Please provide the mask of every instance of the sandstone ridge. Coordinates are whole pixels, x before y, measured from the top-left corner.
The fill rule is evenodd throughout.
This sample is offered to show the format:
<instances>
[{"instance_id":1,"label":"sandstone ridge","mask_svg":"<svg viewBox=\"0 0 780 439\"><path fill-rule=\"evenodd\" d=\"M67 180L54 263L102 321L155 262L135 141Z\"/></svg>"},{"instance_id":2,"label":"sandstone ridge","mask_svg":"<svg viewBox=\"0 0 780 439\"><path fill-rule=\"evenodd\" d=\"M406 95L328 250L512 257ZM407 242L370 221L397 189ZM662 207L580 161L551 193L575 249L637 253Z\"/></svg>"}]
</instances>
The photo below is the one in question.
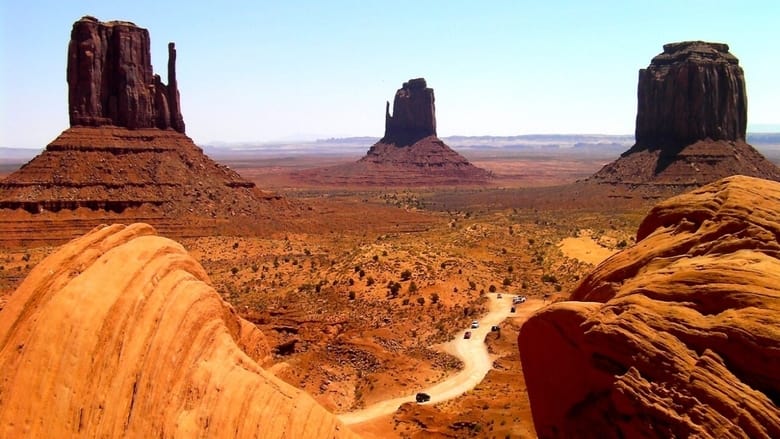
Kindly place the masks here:
<instances>
[{"instance_id":1,"label":"sandstone ridge","mask_svg":"<svg viewBox=\"0 0 780 439\"><path fill-rule=\"evenodd\" d=\"M780 437L780 302L780 220L780 183L736 175L658 204L639 226L636 245L609 258L584 279L568 301L555 303L531 317L521 330L518 341L536 429L540 437L740 437L763 438Z\"/></svg>"},{"instance_id":2,"label":"sandstone ridge","mask_svg":"<svg viewBox=\"0 0 780 439\"><path fill-rule=\"evenodd\" d=\"M264 371L260 365L269 357L269 349L261 332L244 320L214 291L203 268L178 243L155 235L154 229L144 224L103 226L67 244L36 266L0 312L0 437L221 437L315 438L353 437L352 433L310 397Z\"/></svg>"},{"instance_id":3,"label":"sandstone ridge","mask_svg":"<svg viewBox=\"0 0 780 439\"><path fill-rule=\"evenodd\" d=\"M634 187L648 185L676 186L683 189L697 187L733 175L744 175L780 181L780 170L746 142L747 106L744 72L727 44L696 41L664 44L664 51L652 59L649 67L640 70L638 82L638 103L635 133L636 143L617 160L607 165L588 180L593 182Z\"/></svg>"}]
</instances>

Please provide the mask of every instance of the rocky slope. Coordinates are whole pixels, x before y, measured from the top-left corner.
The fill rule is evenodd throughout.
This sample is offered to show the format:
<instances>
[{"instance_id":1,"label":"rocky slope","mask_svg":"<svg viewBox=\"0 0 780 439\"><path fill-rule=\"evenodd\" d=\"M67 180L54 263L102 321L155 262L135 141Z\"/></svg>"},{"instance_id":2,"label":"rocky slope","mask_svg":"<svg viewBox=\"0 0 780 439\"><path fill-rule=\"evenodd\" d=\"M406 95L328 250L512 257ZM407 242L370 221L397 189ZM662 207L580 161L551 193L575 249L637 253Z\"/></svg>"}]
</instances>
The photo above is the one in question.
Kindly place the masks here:
<instances>
[{"instance_id":1,"label":"rocky slope","mask_svg":"<svg viewBox=\"0 0 780 439\"><path fill-rule=\"evenodd\" d=\"M780 181L780 170L745 141L747 118L747 103L744 74L735 56L729 52L729 45L696 41L664 44L664 52L653 58L649 66L639 71L636 129L636 143L617 160L607 165L588 180L593 182L627 186L664 185L692 188L733 175L745 175Z\"/></svg>"},{"instance_id":2,"label":"rocky slope","mask_svg":"<svg viewBox=\"0 0 780 439\"><path fill-rule=\"evenodd\" d=\"M573 291L570 301L555 303L533 316L521 329L518 341L537 434L541 437L740 437L763 438L780 437L780 248L779 242L780 183L736 175L658 204L638 228L637 244L603 262Z\"/></svg>"},{"instance_id":3,"label":"rocky slope","mask_svg":"<svg viewBox=\"0 0 780 439\"><path fill-rule=\"evenodd\" d=\"M394 101L394 114L390 114L388 101L385 119L385 133L382 139L371 147L365 156L355 163L294 173L295 179L309 183L339 186L427 186L450 185L483 185L492 178L488 172L471 164L467 159L452 149L437 137L436 128L434 92L422 77L404 83L396 93Z\"/></svg>"},{"instance_id":4,"label":"rocky slope","mask_svg":"<svg viewBox=\"0 0 780 439\"><path fill-rule=\"evenodd\" d=\"M13 294L0 314L0 437L270 437L354 437L339 421L305 394L270 375L260 366L270 353L264 337L254 326L243 320L215 293L203 268L176 242L156 236L154 229L141 223L127 227L118 225L100 227L66 245L40 263Z\"/></svg>"}]
</instances>

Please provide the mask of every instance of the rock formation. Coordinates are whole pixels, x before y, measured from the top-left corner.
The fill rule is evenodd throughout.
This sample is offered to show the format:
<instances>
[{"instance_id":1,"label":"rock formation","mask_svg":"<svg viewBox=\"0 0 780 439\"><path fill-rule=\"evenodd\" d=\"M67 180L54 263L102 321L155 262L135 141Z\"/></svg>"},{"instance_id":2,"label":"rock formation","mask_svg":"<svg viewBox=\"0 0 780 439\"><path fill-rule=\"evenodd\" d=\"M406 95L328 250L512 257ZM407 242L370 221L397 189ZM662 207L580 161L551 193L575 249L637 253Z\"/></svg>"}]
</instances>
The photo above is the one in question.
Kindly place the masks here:
<instances>
[{"instance_id":1,"label":"rock formation","mask_svg":"<svg viewBox=\"0 0 780 439\"><path fill-rule=\"evenodd\" d=\"M175 69L176 51L173 43L169 44L168 86L151 72L148 31L131 23L117 21L104 23L86 16L74 24L68 55L68 74L71 126L47 146L46 150L0 183L0 240L26 239L32 236L47 236L49 241L62 241L81 234L102 222L122 220L148 222L175 236L210 233L216 224L208 226L194 218L203 218L212 223L238 218L250 219L255 222L281 214L290 205L280 197L258 190L253 183L242 179L236 172L209 159L184 133L184 122L181 115ZM30 212L34 217L14 214ZM84 221L85 214L93 219Z\"/></svg>"},{"instance_id":2,"label":"rock formation","mask_svg":"<svg viewBox=\"0 0 780 439\"><path fill-rule=\"evenodd\" d=\"M637 185L671 185L686 188L698 186L726 177L737 174L780 180L780 170L745 142L747 119L747 102L744 75L736 57L730 53L728 45L698 41L664 44L664 52L653 58L648 68L640 70L638 85L638 106L635 131L636 143L616 161L607 165L589 179L598 183Z\"/></svg>"},{"instance_id":3,"label":"rock formation","mask_svg":"<svg viewBox=\"0 0 780 439\"><path fill-rule=\"evenodd\" d=\"M214 291L203 268L178 243L155 235L154 229L143 224L102 226L60 248L34 268L0 312L0 437L223 437L314 438L355 437L350 431L309 396L265 372L261 365L271 354L263 336L255 326L237 316L236 312Z\"/></svg>"},{"instance_id":4,"label":"rock formation","mask_svg":"<svg viewBox=\"0 0 780 439\"><path fill-rule=\"evenodd\" d=\"M410 145L428 136L436 136L435 106L433 89L427 87L426 79L416 78L404 83L396 93L393 105L393 115L390 114L390 103L386 102L386 113L385 134L380 143L393 144L397 146L405 146Z\"/></svg>"},{"instance_id":5,"label":"rock formation","mask_svg":"<svg viewBox=\"0 0 780 439\"><path fill-rule=\"evenodd\" d=\"M536 429L540 437L589 437L608 438L631 437L738 437L767 438L780 437L780 242L780 217L780 183L736 175L658 204L638 227L637 244L607 259L580 283L568 301L555 303L532 316L521 329L518 342Z\"/></svg>"},{"instance_id":6,"label":"rock formation","mask_svg":"<svg viewBox=\"0 0 780 439\"><path fill-rule=\"evenodd\" d=\"M183 134L185 128L180 108L175 66L176 54L174 43L169 43L168 86L162 83L159 75L154 75L152 70L149 31L129 22L121 21L101 22L93 17L86 16L74 23L68 50L67 78L69 91L69 110L71 126L99 126L110 125L132 129L145 128L171 128Z\"/></svg>"},{"instance_id":7,"label":"rock formation","mask_svg":"<svg viewBox=\"0 0 780 439\"><path fill-rule=\"evenodd\" d=\"M393 111L391 116L388 101L386 108L384 137L371 147L365 156L356 163L295 173L295 178L324 185L353 186L373 185L384 186L477 185L483 185L489 181L490 173L473 165L464 157L453 150L437 137L433 89L427 87L426 79L418 78L405 82L395 95Z\"/></svg>"}]
</instances>

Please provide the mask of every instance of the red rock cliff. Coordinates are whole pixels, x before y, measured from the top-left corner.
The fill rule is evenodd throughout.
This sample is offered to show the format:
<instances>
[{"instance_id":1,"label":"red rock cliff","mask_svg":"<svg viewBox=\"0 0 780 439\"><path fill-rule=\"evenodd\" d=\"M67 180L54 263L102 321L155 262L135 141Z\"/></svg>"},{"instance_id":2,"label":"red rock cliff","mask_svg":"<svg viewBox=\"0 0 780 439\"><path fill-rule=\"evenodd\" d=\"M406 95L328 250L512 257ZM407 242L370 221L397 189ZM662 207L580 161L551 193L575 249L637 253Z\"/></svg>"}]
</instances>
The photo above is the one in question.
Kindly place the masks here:
<instances>
[{"instance_id":1,"label":"red rock cliff","mask_svg":"<svg viewBox=\"0 0 780 439\"><path fill-rule=\"evenodd\" d=\"M668 200L655 207L640 226L636 245L611 257L596 268L572 294L571 301L555 303L532 316L521 329L518 341L537 434L544 438L659 438L682 437L725 438L729 437L780 438L780 243L780 183L739 176L725 179Z\"/></svg>"},{"instance_id":2,"label":"red rock cliff","mask_svg":"<svg viewBox=\"0 0 780 439\"><path fill-rule=\"evenodd\" d=\"M185 128L180 109L175 67L176 51L173 43L169 43L168 85L163 84L158 76L152 72L149 31L129 22L121 21L101 22L92 17L84 17L73 24L68 51L67 79L69 90L69 110L71 126L96 126L111 125L133 129L144 128L171 128L184 134Z\"/></svg>"},{"instance_id":3,"label":"red rock cliff","mask_svg":"<svg viewBox=\"0 0 780 439\"><path fill-rule=\"evenodd\" d=\"M410 145L428 136L436 136L435 104L433 89L427 87L426 79L416 78L402 84L402 88L396 91L393 106L393 115L390 114L388 101L386 109L386 122L385 135L379 142L401 146Z\"/></svg>"}]
</instances>

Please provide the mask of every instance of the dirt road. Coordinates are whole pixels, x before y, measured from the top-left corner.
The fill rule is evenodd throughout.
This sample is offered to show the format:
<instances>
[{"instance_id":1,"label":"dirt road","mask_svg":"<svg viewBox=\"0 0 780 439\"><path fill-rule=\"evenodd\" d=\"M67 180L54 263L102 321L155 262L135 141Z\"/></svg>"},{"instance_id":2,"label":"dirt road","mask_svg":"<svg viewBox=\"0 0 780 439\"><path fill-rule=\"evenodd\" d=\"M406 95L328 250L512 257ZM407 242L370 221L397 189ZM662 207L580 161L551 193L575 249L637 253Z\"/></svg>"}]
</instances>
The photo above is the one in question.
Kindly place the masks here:
<instances>
[{"instance_id":1,"label":"dirt road","mask_svg":"<svg viewBox=\"0 0 780 439\"><path fill-rule=\"evenodd\" d=\"M440 402L455 398L472 389L481 382L492 367L494 358L489 354L484 340L492 325L498 325L509 317L525 320L535 311L543 306L543 301L539 299L531 299L524 303L516 305L516 313L511 313L512 296L504 294L502 299L498 299L496 294L489 294L490 302L489 313L479 319L479 329L465 329L457 334L455 339L439 346L440 349L457 357L463 361L464 367L456 374L430 387L417 390L431 395L431 400L427 404ZM395 412L402 403L415 401L415 393L409 395L378 402L358 411L341 414L339 418L346 424L356 424L364 422ZM473 333L471 339L463 339L465 330L469 330Z\"/></svg>"}]
</instances>

